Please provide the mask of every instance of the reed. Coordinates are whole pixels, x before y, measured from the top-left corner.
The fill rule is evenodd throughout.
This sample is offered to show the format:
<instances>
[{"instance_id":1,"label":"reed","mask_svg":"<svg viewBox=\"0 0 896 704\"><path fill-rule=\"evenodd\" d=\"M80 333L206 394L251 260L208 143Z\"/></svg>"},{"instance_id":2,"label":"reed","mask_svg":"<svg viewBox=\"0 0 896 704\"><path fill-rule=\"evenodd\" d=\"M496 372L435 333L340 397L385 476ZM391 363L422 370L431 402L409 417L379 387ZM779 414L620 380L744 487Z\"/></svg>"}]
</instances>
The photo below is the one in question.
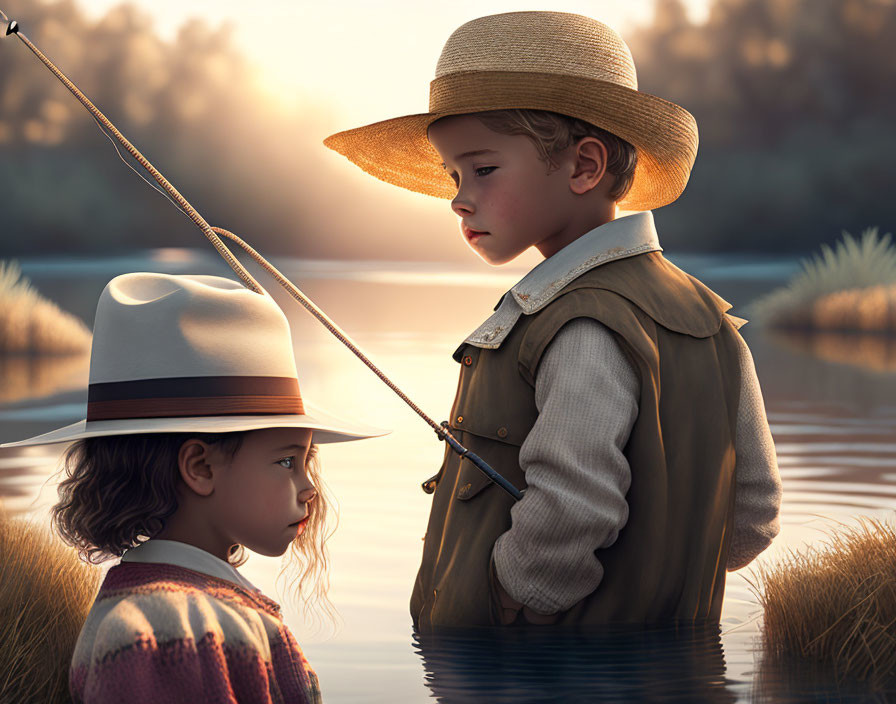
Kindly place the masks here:
<instances>
[{"instance_id":1,"label":"reed","mask_svg":"<svg viewBox=\"0 0 896 704\"><path fill-rule=\"evenodd\" d=\"M81 562L76 551L54 538L48 528L42 528L22 518L12 518L0 506L0 657L0 702L37 702L53 704L71 701L68 690L68 672L78 635L99 587L100 568Z\"/></svg>"},{"instance_id":2,"label":"reed","mask_svg":"<svg viewBox=\"0 0 896 704\"><path fill-rule=\"evenodd\" d=\"M39 294L27 279L22 276L19 265L13 261L0 261L0 354L43 354L52 355L84 352L90 348L91 333L82 321L61 309L54 303Z\"/></svg>"},{"instance_id":3,"label":"reed","mask_svg":"<svg viewBox=\"0 0 896 704\"><path fill-rule=\"evenodd\" d=\"M816 331L896 333L896 246L891 245L891 233L880 236L877 227L866 229L859 240L844 230L841 240L833 248L823 244L820 252L801 262L802 270L786 286L763 297L751 305L750 316L760 323L775 328Z\"/></svg>"},{"instance_id":4,"label":"reed","mask_svg":"<svg viewBox=\"0 0 896 704\"><path fill-rule=\"evenodd\" d=\"M753 587L764 610L763 640L765 656L772 664L785 669L788 662L811 663L834 675L838 681L855 680L879 686L890 685L896 680L896 526L873 518L862 518L857 526L840 528L830 533L826 542L818 546L810 546L802 552L792 551L781 561L771 566L758 566Z\"/></svg>"}]
</instances>

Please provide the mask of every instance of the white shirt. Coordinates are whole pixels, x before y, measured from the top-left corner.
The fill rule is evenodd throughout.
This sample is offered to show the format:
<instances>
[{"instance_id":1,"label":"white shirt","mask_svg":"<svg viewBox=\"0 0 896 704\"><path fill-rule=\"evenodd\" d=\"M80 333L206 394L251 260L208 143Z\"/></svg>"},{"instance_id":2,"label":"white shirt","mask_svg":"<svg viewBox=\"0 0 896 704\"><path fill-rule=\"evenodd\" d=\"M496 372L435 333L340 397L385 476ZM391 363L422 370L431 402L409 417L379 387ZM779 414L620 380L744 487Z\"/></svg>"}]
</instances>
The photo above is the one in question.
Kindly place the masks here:
<instances>
[{"instance_id":1,"label":"white shirt","mask_svg":"<svg viewBox=\"0 0 896 704\"><path fill-rule=\"evenodd\" d=\"M521 447L519 461L528 481L526 495L511 508L512 527L497 540L493 551L497 576L510 596L538 612L547 614L568 609L597 588L604 574L594 550L612 545L628 519L628 505L625 499L632 478L623 450L638 413L639 377L609 329L595 320L582 318L566 323L547 347L536 373L535 402L540 415ZM781 490L775 452L752 356L739 334L742 385L736 432L736 496L732 538L727 567L730 571L745 566L768 546L777 532ZM487 350L499 347L521 315L537 312L578 275L607 262L651 251L661 251L651 211L616 219L590 231L539 264L503 296L494 313L464 341Z\"/></svg>"},{"instance_id":2,"label":"white shirt","mask_svg":"<svg viewBox=\"0 0 896 704\"><path fill-rule=\"evenodd\" d=\"M172 564L235 583L251 591L260 591L235 568L225 561L198 547L178 541L159 539L150 539L133 548L127 550L121 558L121 562L139 562Z\"/></svg>"}]
</instances>

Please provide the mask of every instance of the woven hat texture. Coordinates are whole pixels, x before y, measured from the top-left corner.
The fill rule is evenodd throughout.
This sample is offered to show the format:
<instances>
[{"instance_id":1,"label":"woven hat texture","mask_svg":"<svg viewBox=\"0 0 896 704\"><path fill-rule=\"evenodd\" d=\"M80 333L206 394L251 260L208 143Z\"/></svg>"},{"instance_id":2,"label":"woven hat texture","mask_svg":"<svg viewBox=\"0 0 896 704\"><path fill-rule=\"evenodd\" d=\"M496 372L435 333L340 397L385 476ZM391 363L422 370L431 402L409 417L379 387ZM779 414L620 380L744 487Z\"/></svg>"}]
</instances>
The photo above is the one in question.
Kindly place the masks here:
<instances>
[{"instance_id":1,"label":"woven hat texture","mask_svg":"<svg viewBox=\"0 0 896 704\"><path fill-rule=\"evenodd\" d=\"M570 13L533 11L505 13L478 18L459 27L446 41L430 86L429 112L390 119L330 135L323 143L380 180L414 191L442 198L454 198L456 187L441 165L442 160L427 139L427 128L436 120L446 116L514 108L548 110L587 121L633 144L639 152L632 190L618 203L623 210L651 210L674 201L684 189L696 156L698 141L697 123L688 111L673 103L638 90L635 65L628 47L615 30L592 18Z\"/></svg>"}]
</instances>

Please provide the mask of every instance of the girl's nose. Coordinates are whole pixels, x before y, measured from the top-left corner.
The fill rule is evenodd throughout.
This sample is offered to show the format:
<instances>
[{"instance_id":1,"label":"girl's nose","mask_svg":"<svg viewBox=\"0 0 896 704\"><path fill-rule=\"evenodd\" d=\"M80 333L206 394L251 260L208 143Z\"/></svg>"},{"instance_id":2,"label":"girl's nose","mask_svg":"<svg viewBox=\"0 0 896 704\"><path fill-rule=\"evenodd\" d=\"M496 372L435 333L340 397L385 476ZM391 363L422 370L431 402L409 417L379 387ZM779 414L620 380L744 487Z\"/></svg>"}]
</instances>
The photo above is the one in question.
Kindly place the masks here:
<instances>
[{"instance_id":1,"label":"girl's nose","mask_svg":"<svg viewBox=\"0 0 896 704\"><path fill-rule=\"evenodd\" d=\"M307 503L312 501L316 497L317 493L316 489L313 487L307 487L298 493L298 499L299 503Z\"/></svg>"}]
</instances>

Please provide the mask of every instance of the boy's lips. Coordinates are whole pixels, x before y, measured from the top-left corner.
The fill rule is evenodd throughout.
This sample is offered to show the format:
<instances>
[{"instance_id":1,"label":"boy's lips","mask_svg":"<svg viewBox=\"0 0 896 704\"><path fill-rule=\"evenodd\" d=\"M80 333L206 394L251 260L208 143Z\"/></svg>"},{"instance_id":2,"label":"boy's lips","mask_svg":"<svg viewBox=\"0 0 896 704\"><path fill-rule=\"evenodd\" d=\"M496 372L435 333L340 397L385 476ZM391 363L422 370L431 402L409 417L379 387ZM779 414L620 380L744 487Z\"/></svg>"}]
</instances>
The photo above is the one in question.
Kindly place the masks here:
<instances>
[{"instance_id":1,"label":"boy's lips","mask_svg":"<svg viewBox=\"0 0 896 704\"><path fill-rule=\"evenodd\" d=\"M481 236L491 234L486 231L480 231L467 227L465 224L462 228L465 236L468 240L472 240L473 238Z\"/></svg>"}]
</instances>

